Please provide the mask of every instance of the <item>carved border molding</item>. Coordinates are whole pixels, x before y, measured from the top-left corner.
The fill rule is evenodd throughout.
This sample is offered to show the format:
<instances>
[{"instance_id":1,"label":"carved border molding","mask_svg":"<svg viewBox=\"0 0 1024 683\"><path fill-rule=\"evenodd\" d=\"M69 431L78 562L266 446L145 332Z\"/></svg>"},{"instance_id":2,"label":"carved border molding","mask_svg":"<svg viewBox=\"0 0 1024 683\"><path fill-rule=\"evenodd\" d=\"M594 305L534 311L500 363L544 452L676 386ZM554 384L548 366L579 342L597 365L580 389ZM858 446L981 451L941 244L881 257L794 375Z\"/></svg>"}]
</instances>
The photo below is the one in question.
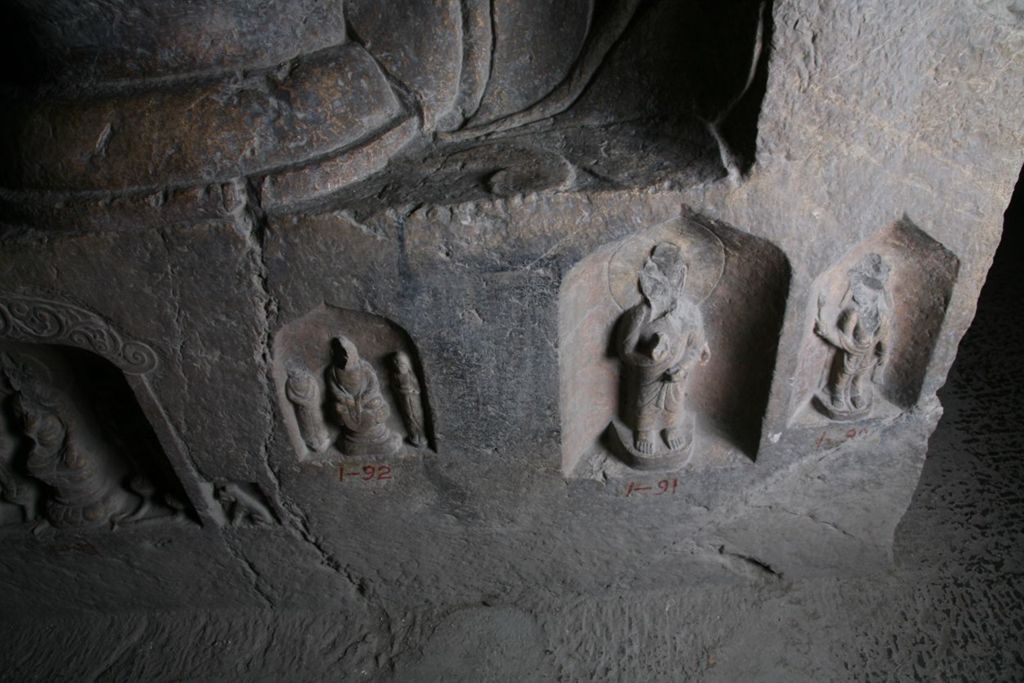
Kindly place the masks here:
<instances>
[{"instance_id":1,"label":"carved border molding","mask_svg":"<svg viewBox=\"0 0 1024 683\"><path fill-rule=\"evenodd\" d=\"M0 297L0 338L35 343L63 344L82 348L96 353L111 361L127 374L144 374L154 369L158 362L156 354L150 347L138 341L126 340L101 317L87 310L71 304L34 297L9 295Z\"/></svg>"}]
</instances>

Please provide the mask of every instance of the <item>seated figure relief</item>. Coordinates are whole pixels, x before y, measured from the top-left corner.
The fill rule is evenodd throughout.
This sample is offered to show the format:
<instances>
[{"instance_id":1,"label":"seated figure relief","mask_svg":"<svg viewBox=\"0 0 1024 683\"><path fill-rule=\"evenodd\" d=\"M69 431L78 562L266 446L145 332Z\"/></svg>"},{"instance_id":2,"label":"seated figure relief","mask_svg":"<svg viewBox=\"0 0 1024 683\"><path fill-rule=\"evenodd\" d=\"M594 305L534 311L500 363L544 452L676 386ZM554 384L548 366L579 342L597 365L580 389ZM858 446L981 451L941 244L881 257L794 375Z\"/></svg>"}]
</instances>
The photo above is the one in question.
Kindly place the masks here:
<instances>
[{"instance_id":1,"label":"seated figure relief","mask_svg":"<svg viewBox=\"0 0 1024 683\"><path fill-rule=\"evenodd\" d=\"M78 528L120 524L158 517L171 518L188 515L187 506L173 491L167 490L132 464L96 431L96 425L79 410L71 396L60 387L44 365L23 362L12 355L0 354L0 398L5 409L1 417L8 426L0 440L0 501L20 507L22 522L43 522L57 528Z\"/></svg>"},{"instance_id":2,"label":"seated figure relief","mask_svg":"<svg viewBox=\"0 0 1024 683\"><path fill-rule=\"evenodd\" d=\"M391 454L398 450L401 441L386 424L391 411L382 395L375 370L370 363L361 357L354 343L343 335L332 339L332 363L328 370L328 385L332 400L332 410L339 423L346 428L342 436L342 452L353 455L376 454Z\"/></svg>"},{"instance_id":3,"label":"seated figure relief","mask_svg":"<svg viewBox=\"0 0 1024 683\"><path fill-rule=\"evenodd\" d=\"M638 466L676 459L688 452L693 442L693 420L685 406L687 380L694 366L707 362L710 355L700 310L683 294L687 269L680 247L664 241L655 246L638 276L643 301L626 311L621 320L616 345L618 354L625 367L627 415L631 422L632 443L627 445Z\"/></svg>"},{"instance_id":4,"label":"seated figure relief","mask_svg":"<svg viewBox=\"0 0 1024 683\"><path fill-rule=\"evenodd\" d=\"M0 501L16 506L20 515L19 521L26 522L35 522L39 515L39 507L41 496L40 485L28 475L21 472L13 463L8 461L8 457L1 457L7 454L16 453L19 434L0 432ZM0 415L0 421L4 416ZM15 427L20 430L20 426Z\"/></svg>"},{"instance_id":5,"label":"seated figure relief","mask_svg":"<svg viewBox=\"0 0 1024 683\"><path fill-rule=\"evenodd\" d=\"M29 508L42 502L41 511L47 521L57 528L92 526L126 520L142 510L144 501L142 497L123 488L118 480L110 475L101 456L92 452L74 433L74 427L65 415L57 392L42 378L6 358L4 371L14 389L11 402L15 424L29 447L23 466L28 477L18 479L17 491L5 492L7 497ZM38 510L26 509L26 522L35 519ZM32 483L37 483L36 496L28 494Z\"/></svg>"},{"instance_id":6,"label":"seated figure relief","mask_svg":"<svg viewBox=\"0 0 1024 683\"><path fill-rule=\"evenodd\" d=\"M132 515L141 505L141 499L122 489L116 481L109 480L100 470L96 459L74 440L65 421L60 417L54 404L46 399L19 393L15 399L15 413L23 425L24 433L33 443L27 462L28 472L52 491L45 504L46 519L55 527L69 527L99 525L112 521L120 521Z\"/></svg>"},{"instance_id":7,"label":"seated figure relief","mask_svg":"<svg viewBox=\"0 0 1024 683\"><path fill-rule=\"evenodd\" d=\"M879 381L889 355L890 313L892 306L890 296L886 288L890 268L878 253L869 253L848 274L848 286L837 309L829 307L824 294L819 297L817 318L814 325L814 333L834 349L825 385L812 401L819 412L833 419L843 421L856 419L868 415L874 402L875 386Z\"/></svg>"}]
</instances>

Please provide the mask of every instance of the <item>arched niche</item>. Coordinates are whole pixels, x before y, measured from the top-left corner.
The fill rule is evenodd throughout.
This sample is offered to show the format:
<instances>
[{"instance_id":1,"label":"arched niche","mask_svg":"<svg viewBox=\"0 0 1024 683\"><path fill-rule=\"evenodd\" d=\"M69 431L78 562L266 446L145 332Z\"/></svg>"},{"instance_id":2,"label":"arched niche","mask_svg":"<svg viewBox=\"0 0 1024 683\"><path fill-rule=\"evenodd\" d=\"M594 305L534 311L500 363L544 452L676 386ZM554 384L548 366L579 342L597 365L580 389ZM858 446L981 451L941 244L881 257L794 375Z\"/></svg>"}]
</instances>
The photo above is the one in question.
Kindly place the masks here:
<instances>
[{"instance_id":1,"label":"arched niche","mask_svg":"<svg viewBox=\"0 0 1024 683\"><path fill-rule=\"evenodd\" d=\"M837 350L814 331L820 307L835 309L849 292L852 274L874 254L885 273L884 284L888 306L887 360L870 383L875 397L869 412L858 419L889 417L914 407L917 403L958 273L959 261L955 255L904 217L857 245L815 279L811 289L790 401L790 424L817 423L833 419L815 404L816 397L828 383Z\"/></svg>"},{"instance_id":2,"label":"arched niche","mask_svg":"<svg viewBox=\"0 0 1024 683\"><path fill-rule=\"evenodd\" d=\"M641 300L637 276L655 245L666 242L678 245L688 266L685 291L701 312L709 351L707 362L694 368L687 383L686 406L694 420L694 444L685 468L740 466L755 459L761 435L761 423L766 410L790 277L789 264L780 250L770 243L722 224L688 214L597 249L574 266L562 283L559 308L560 388L563 474L570 477L598 477L624 473L624 458L612 432L614 420L624 418L623 365L614 348L617 327L628 308Z\"/></svg>"},{"instance_id":3,"label":"arched niche","mask_svg":"<svg viewBox=\"0 0 1024 683\"><path fill-rule=\"evenodd\" d=\"M336 461L349 455L342 446L345 428L333 413L327 375L332 363L332 340L340 336L351 340L360 355L372 368L381 397L387 406L386 429L401 442L394 453L369 453L376 456L410 454L436 448L431 408L419 355L409 334L396 323L377 315L323 304L285 326L275 335L273 374L279 402L291 443L300 461ZM316 396L315 405L300 406L288 394L289 377L297 373L313 383L310 394ZM406 377L405 386L412 386L419 391L418 397L404 397L395 369L395 357L402 353L410 362L410 374ZM417 403L422 413L422 440L417 444L407 420L409 409L405 404L405 399ZM324 433L317 446L302 423L304 419L314 422Z\"/></svg>"},{"instance_id":4,"label":"arched niche","mask_svg":"<svg viewBox=\"0 0 1024 683\"><path fill-rule=\"evenodd\" d=\"M145 376L158 366L156 354L145 344L124 337L93 312L69 303L34 296L0 295L0 454L5 502L0 508L0 522L10 524L48 522L61 527L100 527L152 518L196 519L195 496L186 494L186 486L193 482L179 473L186 463L173 461L164 447L169 427L150 420L150 412L162 416ZM49 445L30 435L29 420L45 420L52 428ZM60 481L65 463L73 460L88 477L69 476ZM40 464L51 461L58 473L54 478L44 474ZM70 503L61 510L50 503L58 497ZM164 427L163 439L157 432Z\"/></svg>"}]
</instances>

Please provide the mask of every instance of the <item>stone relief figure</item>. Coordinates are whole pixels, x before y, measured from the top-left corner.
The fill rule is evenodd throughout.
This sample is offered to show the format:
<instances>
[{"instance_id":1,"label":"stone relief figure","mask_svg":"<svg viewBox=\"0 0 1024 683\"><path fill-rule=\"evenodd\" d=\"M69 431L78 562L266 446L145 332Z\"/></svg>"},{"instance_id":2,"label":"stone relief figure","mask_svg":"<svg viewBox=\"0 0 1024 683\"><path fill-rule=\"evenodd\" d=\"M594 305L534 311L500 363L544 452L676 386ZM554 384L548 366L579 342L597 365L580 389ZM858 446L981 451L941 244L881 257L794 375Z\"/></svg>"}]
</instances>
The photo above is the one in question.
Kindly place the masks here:
<instances>
[{"instance_id":1,"label":"stone relief figure","mask_svg":"<svg viewBox=\"0 0 1024 683\"><path fill-rule=\"evenodd\" d=\"M142 505L141 499L125 490L103 470L99 460L77 443L67 424L60 414L56 400L44 388L21 386L14 396L15 413L21 423L24 434L32 443L26 464L29 474L50 489L44 505L46 519L55 527L70 527L93 526L123 520L133 515Z\"/></svg>"},{"instance_id":2,"label":"stone relief figure","mask_svg":"<svg viewBox=\"0 0 1024 683\"><path fill-rule=\"evenodd\" d=\"M813 401L820 412L835 420L852 420L868 414L873 406L874 386L886 364L889 352L889 324L891 301L886 287L890 268L878 253L867 254L848 274L848 287L837 312L828 310L824 295L819 297L817 318L814 325L814 332L834 349L826 385Z\"/></svg>"},{"instance_id":3,"label":"stone relief figure","mask_svg":"<svg viewBox=\"0 0 1024 683\"><path fill-rule=\"evenodd\" d=\"M617 352L624 365L627 384L626 413L631 422L633 455L642 459L671 459L671 454L686 453L692 444L692 416L687 415L684 404L687 380L694 365L707 362L710 355L700 310L683 295L687 269L680 247L672 243L662 242L654 247L639 275L639 285L643 300L623 314L616 342ZM668 449L669 456L658 456L660 439Z\"/></svg>"},{"instance_id":4,"label":"stone relief figure","mask_svg":"<svg viewBox=\"0 0 1024 683\"><path fill-rule=\"evenodd\" d=\"M323 419L320 389L314 376L306 370L296 367L288 370L288 376L285 386L286 396L293 405L300 434L307 447L318 453L330 447L331 439Z\"/></svg>"},{"instance_id":5,"label":"stone relief figure","mask_svg":"<svg viewBox=\"0 0 1024 683\"><path fill-rule=\"evenodd\" d=\"M44 520L54 527L83 527L129 522L159 517L188 518L188 504L172 489L164 489L133 463L116 455L131 448L113 423L125 418L121 412L113 420L95 405L86 417L46 365L31 357L0 353L0 397L6 410L0 411L0 500L21 507L22 522ZM89 397L103 402L102 393Z\"/></svg>"},{"instance_id":6,"label":"stone relief figure","mask_svg":"<svg viewBox=\"0 0 1024 683\"><path fill-rule=\"evenodd\" d=\"M227 523L232 526L274 524L274 517L255 484L243 484L231 482L214 485L214 497L222 507Z\"/></svg>"},{"instance_id":7,"label":"stone relief figure","mask_svg":"<svg viewBox=\"0 0 1024 683\"><path fill-rule=\"evenodd\" d=\"M392 358L393 370L392 386L399 402L399 406L407 432L409 442L413 445L420 448L427 446L424 416L420 385L414 371L410 357L404 352L400 351L393 354Z\"/></svg>"},{"instance_id":8,"label":"stone relief figure","mask_svg":"<svg viewBox=\"0 0 1024 683\"><path fill-rule=\"evenodd\" d=\"M327 371L327 382L333 402L334 415L344 428L340 450L347 455L394 454L400 446L402 440L386 424L390 410L381 393L376 373L370 363L359 356L358 350L353 342L344 336L337 336L332 341L332 361Z\"/></svg>"}]
</instances>

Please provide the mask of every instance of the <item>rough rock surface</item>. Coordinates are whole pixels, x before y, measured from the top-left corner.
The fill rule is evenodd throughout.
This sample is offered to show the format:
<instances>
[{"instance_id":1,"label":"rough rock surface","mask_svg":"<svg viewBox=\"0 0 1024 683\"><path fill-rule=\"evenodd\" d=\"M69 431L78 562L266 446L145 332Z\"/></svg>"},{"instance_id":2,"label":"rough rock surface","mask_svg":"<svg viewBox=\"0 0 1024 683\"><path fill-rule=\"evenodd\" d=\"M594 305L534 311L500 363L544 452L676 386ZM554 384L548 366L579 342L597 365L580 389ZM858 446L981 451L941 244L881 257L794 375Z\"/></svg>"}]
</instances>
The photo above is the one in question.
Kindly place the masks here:
<instances>
[{"instance_id":1,"label":"rough rock surface","mask_svg":"<svg viewBox=\"0 0 1024 683\"><path fill-rule=\"evenodd\" d=\"M920 485L896 536L897 569L879 575L801 580L748 581L738 585L644 591L612 587L594 594L555 597L542 591L516 598L411 610L388 604L386 613L375 610L373 600L353 595L344 603L334 588L315 610L275 609L123 612L112 616L86 612L47 618L33 613L6 617L2 624L4 680L393 680L398 681L701 680L705 681L940 680L1017 681L1024 672L1024 650L1018 636L1024 613L1024 522L1021 395L1024 340L1020 324L1022 291L1010 246L1020 247L1021 212L1018 202L1014 234L1008 232L942 397L946 411L931 441ZM217 584L222 591L232 580L225 578Z\"/></svg>"},{"instance_id":2,"label":"rough rock surface","mask_svg":"<svg viewBox=\"0 0 1024 683\"><path fill-rule=\"evenodd\" d=\"M1014 392L1013 361L968 353L963 364L993 362L957 376L964 401L946 400L946 431L925 450L944 409L938 395L973 316L1022 159L1024 19L996 3L673 2L558 2L536 12L519 2L261 2L17 2L3 10L26 68L1 74L0 228L0 607L19 616L5 627L5 675L23 678L241 678L451 680L651 680L684 678L822 680L844 667L851 678L1008 677L1022 661L999 626L1018 622L1018 434L1012 396L984 394L981 377ZM129 503L108 514L100 503L114 496Z\"/></svg>"}]
</instances>

